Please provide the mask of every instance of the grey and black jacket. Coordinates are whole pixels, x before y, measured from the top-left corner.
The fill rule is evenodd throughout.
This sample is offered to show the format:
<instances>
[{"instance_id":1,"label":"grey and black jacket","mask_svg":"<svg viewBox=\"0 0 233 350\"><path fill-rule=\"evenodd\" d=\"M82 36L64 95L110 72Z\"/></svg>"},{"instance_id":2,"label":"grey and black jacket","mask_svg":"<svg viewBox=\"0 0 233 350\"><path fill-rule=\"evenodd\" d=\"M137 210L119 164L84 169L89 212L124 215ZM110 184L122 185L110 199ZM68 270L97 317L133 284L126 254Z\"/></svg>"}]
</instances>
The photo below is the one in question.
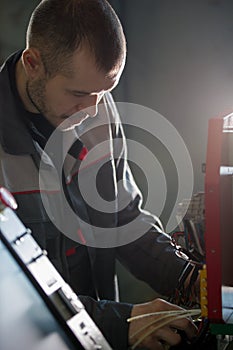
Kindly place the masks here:
<instances>
[{"instance_id":1,"label":"grey and black jacket","mask_svg":"<svg viewBox=\"0 0 233 350\"><path fill-rule=\"evenodd\" d=\"M69 149L60 175L52 151L48 153L36 141L22 117L12 86L9 71L13 55L4 64L0 73L0 184L12 192L18 203L18 214L24 224L32 230L32 234L41 246L48 251L48 256L62 275L79 294L88 311L105 335L114 349L127 349L127 336L128 328L126 319L130 314L132 305L116 302L116 293L115 263L117 259L135 276L149 284L152 288L163 295L170 295L174 290L187 262L179 257L168 235L162 233L157 229L155 217L141 209L142 198L130 172L125 155L126 149L124 135L116 107L110 94L106 94L100 107L101 113L76 130L75 149L77 154ZM104 200L115 204L114 210L107 212L98 209L98 201L93 197L88 205L79 187L80 175L83 171L86 187L93 180L96 164L99 168L95 185ZM65 200L77 217L77 228L73 222L74 232L79 233L79 237L65 232L70 219L63 205ZM81 169L83 149L84 145L92 153L97 143L104 145L97 157L90 158ZM130 229L122 232L121 228L128 225L131 221L137 219L137 229L144 230L144 235L137 234L131 239L124 240L124 235L134 233L135 225ZM121 204L122 197L127 206L123 208ZM75 258L66 252L75 251ZM105 232L99 241L101 229ZM107 233L114 236L108 241ZM82 132L86 126L88 132Z\"/></svg>"}]
</instances>

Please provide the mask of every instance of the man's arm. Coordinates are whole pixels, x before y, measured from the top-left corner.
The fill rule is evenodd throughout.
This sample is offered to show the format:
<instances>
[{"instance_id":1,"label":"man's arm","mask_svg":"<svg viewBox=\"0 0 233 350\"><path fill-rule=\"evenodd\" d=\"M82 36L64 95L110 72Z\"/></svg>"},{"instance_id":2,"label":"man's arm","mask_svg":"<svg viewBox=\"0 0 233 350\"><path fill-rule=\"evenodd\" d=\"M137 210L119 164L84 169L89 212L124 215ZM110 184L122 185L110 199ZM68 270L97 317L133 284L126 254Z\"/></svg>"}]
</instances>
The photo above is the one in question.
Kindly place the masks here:
<instances>
[{"instance_id":1,"label":"man's arm","mask_svg":"<svg viewBox=\"0 0 233 350\"><path fill-rule=\"evenodd\" d=\"M117 256L120 262L137 278L147 283L157 292L165 296L170 296L173 294L181 279L184 281L191 271L193 267L188 261L176 254L177 251L175 246L171 242L169 236L157 232L153 228L137 240L129 244L117 248Z\"/></svg>"}]
</instances>

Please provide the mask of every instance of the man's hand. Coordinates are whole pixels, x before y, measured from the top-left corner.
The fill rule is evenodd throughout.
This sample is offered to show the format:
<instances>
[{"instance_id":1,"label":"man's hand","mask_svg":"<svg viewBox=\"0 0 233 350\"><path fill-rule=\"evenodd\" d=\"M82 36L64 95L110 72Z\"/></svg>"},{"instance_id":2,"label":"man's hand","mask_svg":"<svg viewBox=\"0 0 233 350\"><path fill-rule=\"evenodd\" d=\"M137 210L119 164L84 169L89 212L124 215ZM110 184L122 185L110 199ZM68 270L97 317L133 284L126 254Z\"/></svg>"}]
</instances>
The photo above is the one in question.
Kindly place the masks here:
<instances>
[{"instance_id":1,"label":"man's hand","mask_svg":"<svg viewBox=\"0 0 233 350\"><path fill-rule=\"evenodd\" d=\"M179 330L185 332L187 339L193 338L197 333L197 328L194 324L189 316L175 314L161 313L162 314L140 318L136 318L130 322L129 331L129 343L132 348L136 350L137 346L142 347L152 350L162 350L167 349L171 346L175 346L181 342L181 337L177 331ZM156 299L147 303L135 305L132 310L131 317L133 317L154 312L169 311L185 311L185 310L162 299Z\"/></svg>"}]
</instances>

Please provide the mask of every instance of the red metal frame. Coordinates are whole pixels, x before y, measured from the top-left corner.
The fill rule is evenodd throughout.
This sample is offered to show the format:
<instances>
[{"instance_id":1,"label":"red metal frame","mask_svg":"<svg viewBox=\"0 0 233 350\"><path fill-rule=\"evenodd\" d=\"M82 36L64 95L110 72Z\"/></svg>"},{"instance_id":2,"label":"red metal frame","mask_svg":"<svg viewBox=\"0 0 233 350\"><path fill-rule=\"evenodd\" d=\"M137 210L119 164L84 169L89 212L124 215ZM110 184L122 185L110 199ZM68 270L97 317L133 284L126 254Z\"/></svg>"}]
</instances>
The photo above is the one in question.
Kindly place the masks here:
<instances>
[{"instance_id":1,"label":"red metal frame","mask_svg":"<svg viewBox=\"0 0 233 350\"><path fill-rule=\"evenodd\" d=\"M209 120L206 166L205 183L205 221L206 229L205 234L206 254L207 276L208 315L208 318L212 320L222 320L222 310L221 291L222 279L221 262L222 258L221 254L220 219L220 169L222 158L222 149L223 135L222 131L223 127L223 118L218 118Z\"/></svg>"},{"instance_id":2,"label":"red metal frame","mask_svg":"<svg viewBox=\"0 0 233 350\"><path fill-rule=\"evenodd\" d=\"M232 137L233 128L229 129L224 129L225 122L233 118L233 114L222 118L214 118L209 120L208 138L206 164L205 187L205 221L206 227L205 236L206 254L207 278L208 318L213 322L222 322L222 285L233 286L232 260L233 248L233 225L232 180L232 176L225 176L220 173L221 166L232 167L232 159L229 163L229 152L231 152L231 148L229 141Z\"/></svg>"}]
</instances>

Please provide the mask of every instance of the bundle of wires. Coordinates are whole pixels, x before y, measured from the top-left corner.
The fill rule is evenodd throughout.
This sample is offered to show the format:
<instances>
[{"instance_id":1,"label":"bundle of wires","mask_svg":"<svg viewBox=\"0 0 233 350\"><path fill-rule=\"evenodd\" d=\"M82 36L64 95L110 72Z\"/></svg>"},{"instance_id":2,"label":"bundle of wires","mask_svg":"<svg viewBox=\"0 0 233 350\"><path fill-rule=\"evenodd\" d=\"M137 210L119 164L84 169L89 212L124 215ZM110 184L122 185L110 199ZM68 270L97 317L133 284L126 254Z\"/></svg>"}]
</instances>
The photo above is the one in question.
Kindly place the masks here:
<instances>
[{"instance_id":1,"label":"bundle of wires","mask_svg":"<svg viewBox=\"0 0 233 350\"><path fill-rule=\"evenodd\" d=\"M199 294L196 281L197 281L199 274L199 270L202 266L201 264L195 263L190 260L188 261L192 263L187 271L184 271L183 275L180 277L179 282L173 294L169 299L169 303L170 302L185 308L198 308L200 307ZM191 272L191 276L187 285L185 285L185 282L189 274Z\"/></svg>"},{"instance_id":2,"label":"bundle of wires","mask_svg":"<svg viewBox=\"0 0 233 350\"><path fill-rule=\"evenodd\" d=\"M172 322L173 322L178 319L180 319L186 317L199 317L202 310L198 309L191 309L189 310L173 310L156 312L144 314L132 317L128 319L127 318L127 322L131 322L136 321L143 318L151 318L151 320L145 325L139 329L133 334L132 334L130 338L132 339L136 336L138 336L138 338L132 346L131 349L133 350L139 346L143 341L145 339L153 333ZM169 349L169 346L166 348Z\"/></svg>"}]
</instances>

